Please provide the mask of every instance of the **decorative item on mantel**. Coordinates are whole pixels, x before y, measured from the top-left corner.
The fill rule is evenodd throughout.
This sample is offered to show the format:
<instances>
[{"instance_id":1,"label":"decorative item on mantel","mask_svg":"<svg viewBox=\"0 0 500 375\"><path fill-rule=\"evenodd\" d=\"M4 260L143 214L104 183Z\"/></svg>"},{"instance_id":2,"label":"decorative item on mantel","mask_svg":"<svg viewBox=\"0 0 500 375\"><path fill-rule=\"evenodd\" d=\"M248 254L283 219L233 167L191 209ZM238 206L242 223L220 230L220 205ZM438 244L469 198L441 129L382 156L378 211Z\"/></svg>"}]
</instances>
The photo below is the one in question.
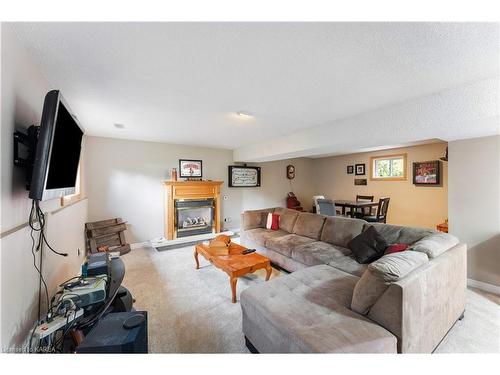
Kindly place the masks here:
<instances>
[{"instance_id":1,"label":"decorative item on mantel","mask_svg":"<svg viewBox=\"0 0 500 375\"><path fill-rule=\"evenodd\" d=\"M179 173L181 178L188 178L192 181L193 179L200 180L202 179L202 160L179 159Z\"/></svg>"},{"instance_id":2,"label":"decorative item on mantel","mask_svg":"<svg viewBox=\"0 0 500 375\"><path fill-rule=\"evenodd\" d=\"M171 181L177 181L177 170L176 168L172 168L170 173L170 177Z\"/></svg>"}]
</instances>

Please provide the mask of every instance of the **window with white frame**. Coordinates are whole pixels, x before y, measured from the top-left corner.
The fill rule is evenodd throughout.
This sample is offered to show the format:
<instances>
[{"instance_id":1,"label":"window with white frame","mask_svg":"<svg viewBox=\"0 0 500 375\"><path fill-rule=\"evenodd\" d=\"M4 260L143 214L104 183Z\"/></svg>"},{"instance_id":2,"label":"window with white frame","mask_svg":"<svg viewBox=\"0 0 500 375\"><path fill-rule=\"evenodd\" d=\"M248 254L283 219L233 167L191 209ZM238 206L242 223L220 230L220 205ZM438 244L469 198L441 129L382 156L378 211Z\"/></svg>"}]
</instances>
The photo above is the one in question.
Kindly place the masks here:
<instances>
[{"instance_id":1,"label":"window with white frame","mask_svg":"<svg viewBox=\"0 0 500 375\"><path fill-rule=\"evenodd\" d=\"M389 155L374 157L371 158L371 176L370 176L372 180L387 180L391 181L400 180L406 180L407 172L406 154L399 154L397 155Z\"/></svg>"}]
</instances>

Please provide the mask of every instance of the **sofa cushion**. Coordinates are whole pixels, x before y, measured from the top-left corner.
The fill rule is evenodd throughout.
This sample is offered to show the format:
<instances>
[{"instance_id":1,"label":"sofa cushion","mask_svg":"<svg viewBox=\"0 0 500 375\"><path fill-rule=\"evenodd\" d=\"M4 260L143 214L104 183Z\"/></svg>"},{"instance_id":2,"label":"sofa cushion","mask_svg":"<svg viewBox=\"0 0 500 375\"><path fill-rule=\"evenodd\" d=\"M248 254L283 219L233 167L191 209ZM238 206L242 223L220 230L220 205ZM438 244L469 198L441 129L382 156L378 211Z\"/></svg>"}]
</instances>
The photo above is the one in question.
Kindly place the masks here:
<instances>
[{"instance_id":1,"label":"sofa cushion","mask_svg":"<svg viewBox=\"0 0 500 375\"><path fill-rule=\"evenodd\" d=\"M260 228L256 228L254 229L246 230L243 234L245 238L245 243L250 241L260 246L265 246L266 241L270 238L278 237L288 235L288 232L280 230L275 231L270 229Z\"/></svg>"},{"instance_id":2,"label":"sofa cushion","mask_svg":"<svg viewBox=\"0 0 500 375\"><path fill-rule=\"evenodd\" d=\"M363 264L358 263L352 254L343 257L339 257L332 261L327 264L332 267L333 267L342 271L356 276L361 277L369 265Z\"/></svg>"},{"instance_id":3,"label":"sofa cushion","mask_svg":"<svg viewBox=\"0 0 500 375\"><path fill-rule=\"evenodd\" d=\"M346 248L338 246L334 246L324 242L317 241L297 247L292 250L291 258L296 261L306 265L311 266L323 264L327 264L332 267L353 275L361 276L367 267L367 265L361 264L354 259L350 250Z\"/></svg>"},{"instance_id":4,"label":"sofa cushion","mask_svg":"<svg viewBox=\"0 0 500 375\"><path fill-rule=\"evenodd\" d=\"M368 268L385 281L395 282L404 277L409 273L424 264L428 262L428 256L424 253L413 251L406 251L404 252L393 253L384 256L369 265Z\"/></svg>"},{"instance_id":5,"label":"sofa cushion","mask_svg":"<svg viewBox=\"0 0 500 375\"><path fill-rule=\"evenodd\" d=\"M368 314L370 309L389 287L390 283L384 280L376 273L372 270L368 268L363 274L355 286L352 299L351 308L354 311L364 315Z\"/></svg>"},{"instance_id":6,"label":"sofa cushion","mask_svg":"<svg viewBox=\"0 0 500 375\"><path fill-rule=\"evenodd\" d=\"M266 240L265 245L268 248L281 254L291 257L292 251L298 247L315 241L312 239L294 234L287 234L283 236L270 237ZM283 232L282 230L278 232Z\"/></svg>"},{"instance_id":7,"label":"sofa cushion","mask_svg":"<svg viewBox=\"0 0 500 375\"><path fill-rule=\"evenodd\" d=\"M427 236L426 236L410 246L409 249L410 250L421 252L426 254L430 258L434 258L438 256L444 252L457 245L460 241L454 236L446 233L440 232L436 232Z\"/></svg>"},{"instance_id":8,"label":"sofa cushion","mask_svg":"<svg viewBox=\"0 0 500 375\"><path fill-rule=\"evenodd\" d=\"M417 268L428 262L428 258L426 254L410 251L401 252L385 255L376 261L370 264L354 288L353 297L351 307L353 310L361 314L368 314L371 308L388 288L391 282L395 282L404 277Z\"/></svg>"},{"instance_id":9,"label":"sofa cushion","mask_svg":"<svg viewBox=\"0 0 500 375\"><path fill-rule=\"evenodd\" d=\"M369 263L377 259L383 255L385 250L388 245L384 238L372 227L368 227L368 229L357 236L350 241L348 245L349 248L352 252L356 260L360 263L364 264Z\"/></svg>"},{"instance_id":10,"label":"sofa cushion","mask_svg":"<svg viewBox=\"0 0 500 375\"><path fill-rule=\"evenodd\" d=\"M245 211L243 214L242 226L244 230L252 229L257 228L264 228L266 223L268 213L273 212L273 208L270 209L254 210Z\"/></svg>"},{"instance_id":11,"label":"sofa cushion","mask_svg":"<svg viewBox=\"0 0 500 375\"><path fill-rule=\"evenodd\" d=\"M425 228L406 227L388 224L376 223L366 223L364 229L366 230L370 227L374 227L381 236L386 240L388 244L402 243L407 244L412 244L417 241L430 234L436 233L436 231L431 229Z\"/></svg>"},{"instance_id":12,"label":"sofa cushion","mask_svg":"<svg viewBox=\"0 0 500 375\"><path fill-rule=\"evenodd\" d=\"M273 213L276 213L280 215L280 219L279 228L290 233L293 233L293 229L296 221L299 215L299 212L295 210L284 208L275 208Z\"/></svg>"},{"instance_id":13,"label":"sofa cushion","mask_svg":"<svg viewBox=\"0 0 500 375\"><path fill-rule=\"evenodd\" d=\"M311 266L323 264L327 264L338 258L343 257L351 253L349 249L343 248L339 248L327 243L319 241L316 241L294 248L291 255L292 259L296 260L306 265Z\"/></svg>"},{"instance_id":14,"label":"sofa cushion","mask_svg":"<svg viewBox=\"0 0 500 375\"><path fill-rule=\"evenodd\" d=\"M300 213L297 219L293 228L293 233L298 235L307 237L311 238L315 240L319 240L326 217L322 215L315 214L309 213Z\"/></svg>"},{"instance_id":15,"label":"sofa cushion","mask_svg":"<svg viewBox=\"0 0 500 375\"><path fill-rule=\"evenodd\" d=\"M340 217L327 217L325 221L320 239L321 241L340 246L347 247L349 242L363 231L364 224L367 224L364 220Z\"/></svg>"},{"instance_id":16,"label":"sofa cushion","mask_svg":"<svg viewBox=\"0 0 500 375\"><path fill-rule=\"evenodd\" d=\"M265 283L254 285L241 292L241 306L243 314L243 333L261 353L355 353L396 352L396 337L385 329L351 310L350 305L353 290L358 278L325 265L319 265L294 272L288 275L272 279Z\"/></svg>"}]
</instances>

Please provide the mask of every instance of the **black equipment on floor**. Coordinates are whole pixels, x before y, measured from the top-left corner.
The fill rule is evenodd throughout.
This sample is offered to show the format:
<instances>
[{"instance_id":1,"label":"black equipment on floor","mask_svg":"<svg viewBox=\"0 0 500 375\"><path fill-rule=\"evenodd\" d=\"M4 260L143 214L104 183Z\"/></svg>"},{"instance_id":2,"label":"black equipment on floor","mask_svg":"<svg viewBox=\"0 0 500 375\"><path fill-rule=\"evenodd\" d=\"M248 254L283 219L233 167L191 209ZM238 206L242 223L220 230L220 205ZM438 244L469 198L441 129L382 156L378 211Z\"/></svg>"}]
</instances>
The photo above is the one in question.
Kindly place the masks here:
<instances>
[{"instance_id":1,"label":"black equipment on floor","mask_svg":"<svg viewBox=\"0 0 500 375\"><path fill-rule=\"evenodd\" d=\"M116 296L111 305L112 311L113 313L122 312L130 312L133 307L134 300L130 292L124 286L120 286L117 291Z\"/></svg>"},{"instance_id":2,"label":"black equipment on floor","mask_svg":"<svg viewBox=\"0 0 500 375\"><path fill-rule=\"evenodd\" d=\"M81 344L76 349L76 353L148 353L147 311L134 311L136 312L115 313L111 313L100 319L90 332L86 336Z\"/></svg>"}]
</instances>

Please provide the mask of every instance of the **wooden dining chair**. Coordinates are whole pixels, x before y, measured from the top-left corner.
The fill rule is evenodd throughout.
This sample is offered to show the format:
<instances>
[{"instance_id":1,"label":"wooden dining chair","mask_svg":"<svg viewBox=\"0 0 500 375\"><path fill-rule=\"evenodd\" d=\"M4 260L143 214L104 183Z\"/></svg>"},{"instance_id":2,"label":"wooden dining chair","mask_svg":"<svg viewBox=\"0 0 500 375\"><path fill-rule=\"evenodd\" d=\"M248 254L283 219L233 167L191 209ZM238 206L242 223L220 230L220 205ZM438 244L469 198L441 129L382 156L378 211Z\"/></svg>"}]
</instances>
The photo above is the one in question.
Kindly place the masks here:
<instances>
[{"instance_id":1,"label":"wooden dining chair","mask_svg":"<svg viewBox=\"0 0 500 375\"><path fill-rule=\"evenodd\" d=\"M387 197L385 198L381 198L378 203L376 215L372 216L373 215L365 216L364 215L363 219L369 222L373 222L386 223L387 217L388 208L390 200L390 199L391 198Z\"/></svg>"},{"instance_id":2,"label":"wooden dining chair","mask_svg":"<svg viewBox=\"0 0 500 375\"><path fill-rule=\"evenodd\" d=\"M360 218L362 218L365 216L370 216L372 213L372 207L364 207L362 208L358 208L353 216ZM372 195L356 195L356 202L373 202L374 200L374 196Z\"/></svg>"}]
</instances>

